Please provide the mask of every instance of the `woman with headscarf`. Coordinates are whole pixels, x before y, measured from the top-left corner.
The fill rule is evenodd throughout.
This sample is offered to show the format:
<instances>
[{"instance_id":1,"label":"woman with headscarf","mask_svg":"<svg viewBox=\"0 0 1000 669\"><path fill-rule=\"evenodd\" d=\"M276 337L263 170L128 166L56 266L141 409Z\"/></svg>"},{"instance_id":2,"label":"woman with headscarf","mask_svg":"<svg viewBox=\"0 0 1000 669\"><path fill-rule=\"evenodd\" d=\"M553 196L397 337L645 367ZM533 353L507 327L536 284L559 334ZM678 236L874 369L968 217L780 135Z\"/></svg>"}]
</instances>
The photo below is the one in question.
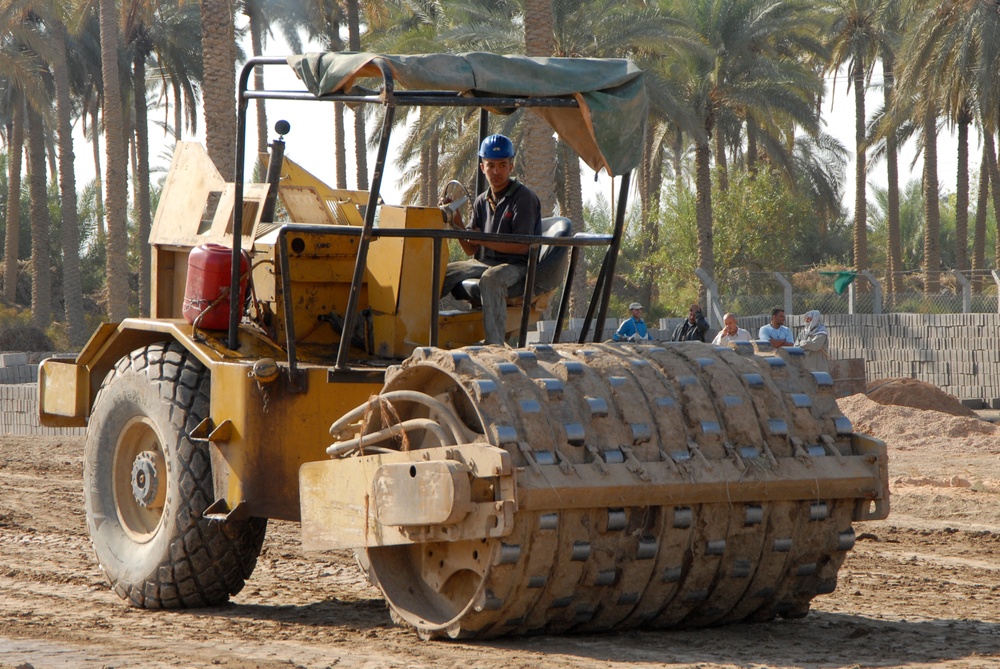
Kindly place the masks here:
<instances>
[{"instance_id":1,"label":"woman with headscarf","mask_svg":"<svg viewBox=\"0 0 1000 669\"><path fill-rule=\"evenodd\" d=\"M802 348L805 352L805 366L809 369L815 371L829 371L828 356L829 338L821 313L817 310L811 310L804 315L805 327L798 335L795 346Z\"/></svg>"}]
</instances>

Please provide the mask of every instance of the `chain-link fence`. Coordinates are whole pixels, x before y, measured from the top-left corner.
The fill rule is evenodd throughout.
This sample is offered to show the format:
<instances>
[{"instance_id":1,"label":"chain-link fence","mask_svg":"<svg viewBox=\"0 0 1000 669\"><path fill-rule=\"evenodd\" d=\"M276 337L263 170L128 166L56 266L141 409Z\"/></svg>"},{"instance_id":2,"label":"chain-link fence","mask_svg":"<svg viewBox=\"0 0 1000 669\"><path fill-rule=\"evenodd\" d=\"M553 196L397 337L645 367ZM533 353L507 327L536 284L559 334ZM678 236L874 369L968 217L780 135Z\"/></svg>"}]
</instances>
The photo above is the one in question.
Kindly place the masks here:
<instances>
[{"instance_id":1,"label":"chain-link fence","mask_svg":"<svg viewBox=\"0 0 1000 669\"><path fill-rule=\"evenodd\" d=\"M735 270L722 273L712 280L703 281L712 299L716 318L721 319L722 312L732 312L742 316L770 313L773 308L780 307L792 314L801 314L813 308L827 314L927 313L998 313L997 273L986 270L974 273L940 272L937 278L937 289L933 292L924 291L927 277L921 272L898 273L892 281L866 273L811 269L793 272ZM889 283L894 290L888 291Z\"/></svg>"}]
</instances>

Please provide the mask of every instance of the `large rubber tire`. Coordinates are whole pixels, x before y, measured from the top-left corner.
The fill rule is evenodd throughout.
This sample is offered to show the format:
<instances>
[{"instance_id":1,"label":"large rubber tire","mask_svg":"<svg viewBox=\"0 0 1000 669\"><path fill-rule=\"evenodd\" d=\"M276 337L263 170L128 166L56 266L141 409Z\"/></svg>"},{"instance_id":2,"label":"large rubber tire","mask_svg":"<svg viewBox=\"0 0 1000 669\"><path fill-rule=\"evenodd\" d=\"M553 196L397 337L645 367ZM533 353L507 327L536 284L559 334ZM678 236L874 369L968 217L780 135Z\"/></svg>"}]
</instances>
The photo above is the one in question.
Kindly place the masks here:
<instances>
[{"instance_id":1,"label":"large rubber tire","mask_svg":"<svg viewBox=\"0 0 1000 669\"><path fill-rule=\"evenodd\" d=\"M203 513L214 500L209 444L190 440L187 435L208 415L210 374L206 368L177 342L153 344L123 357L105 379L90 416L84 460L84 491L88 527L100 566L118 595L140 608L182 608L222 604L241 590L254 569L263 541L268 520L259 518L220 521L203 518Z\"/></svg>"}]
</instances>

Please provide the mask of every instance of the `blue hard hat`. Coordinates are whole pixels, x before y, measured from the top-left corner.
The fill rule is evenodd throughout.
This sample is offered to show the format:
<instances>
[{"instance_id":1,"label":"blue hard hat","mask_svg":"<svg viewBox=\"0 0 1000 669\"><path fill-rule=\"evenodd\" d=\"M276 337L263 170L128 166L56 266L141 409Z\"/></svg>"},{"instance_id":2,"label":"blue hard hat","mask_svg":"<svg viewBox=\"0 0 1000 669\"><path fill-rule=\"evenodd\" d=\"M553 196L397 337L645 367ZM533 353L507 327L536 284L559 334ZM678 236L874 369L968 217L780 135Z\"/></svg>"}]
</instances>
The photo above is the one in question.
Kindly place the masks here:
<instances>
[{"instance_id":1,"label":"blue hard hat","mask_svg":"<svg viewBox=\"0 0 1000 669\"><path fill-rule=\"evenodd\" d=\"M515 154L514 146L510 139L503 135L499 134L495 134L484 139L480 146L479 157L485 159L502 159L513 158Z\"/></svg>"}]
</instances>

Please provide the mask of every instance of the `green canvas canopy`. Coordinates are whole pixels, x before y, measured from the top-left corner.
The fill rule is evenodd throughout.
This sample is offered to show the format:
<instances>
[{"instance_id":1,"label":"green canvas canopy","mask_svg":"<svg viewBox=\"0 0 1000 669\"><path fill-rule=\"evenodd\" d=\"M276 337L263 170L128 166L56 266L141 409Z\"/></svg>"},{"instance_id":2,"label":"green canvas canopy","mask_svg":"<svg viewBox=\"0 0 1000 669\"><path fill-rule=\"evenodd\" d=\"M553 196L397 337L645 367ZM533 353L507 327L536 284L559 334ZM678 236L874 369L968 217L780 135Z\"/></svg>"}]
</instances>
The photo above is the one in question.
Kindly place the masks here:
<instances>
[{"instance_id":1,"label":"green canvas canopy","mask_svg":"<svg viewBox=\"0 0 1000 669\"><path fill-rule=\"evenodd\" d=\"M574 97L580 108L528 107L531 111L546 119L559 135L594 170L606 169L612 175L624 174L640 164L648 105L642 72L628 59L544 58L483 53L403 55L345 52L327 52L290 56L287 61L311 93L318 95L350 91L358 78L382 77L373 59L382 58L391 69L397 90L444 90L466 95L504 97Z\"/></svg>"}]
</instances>

